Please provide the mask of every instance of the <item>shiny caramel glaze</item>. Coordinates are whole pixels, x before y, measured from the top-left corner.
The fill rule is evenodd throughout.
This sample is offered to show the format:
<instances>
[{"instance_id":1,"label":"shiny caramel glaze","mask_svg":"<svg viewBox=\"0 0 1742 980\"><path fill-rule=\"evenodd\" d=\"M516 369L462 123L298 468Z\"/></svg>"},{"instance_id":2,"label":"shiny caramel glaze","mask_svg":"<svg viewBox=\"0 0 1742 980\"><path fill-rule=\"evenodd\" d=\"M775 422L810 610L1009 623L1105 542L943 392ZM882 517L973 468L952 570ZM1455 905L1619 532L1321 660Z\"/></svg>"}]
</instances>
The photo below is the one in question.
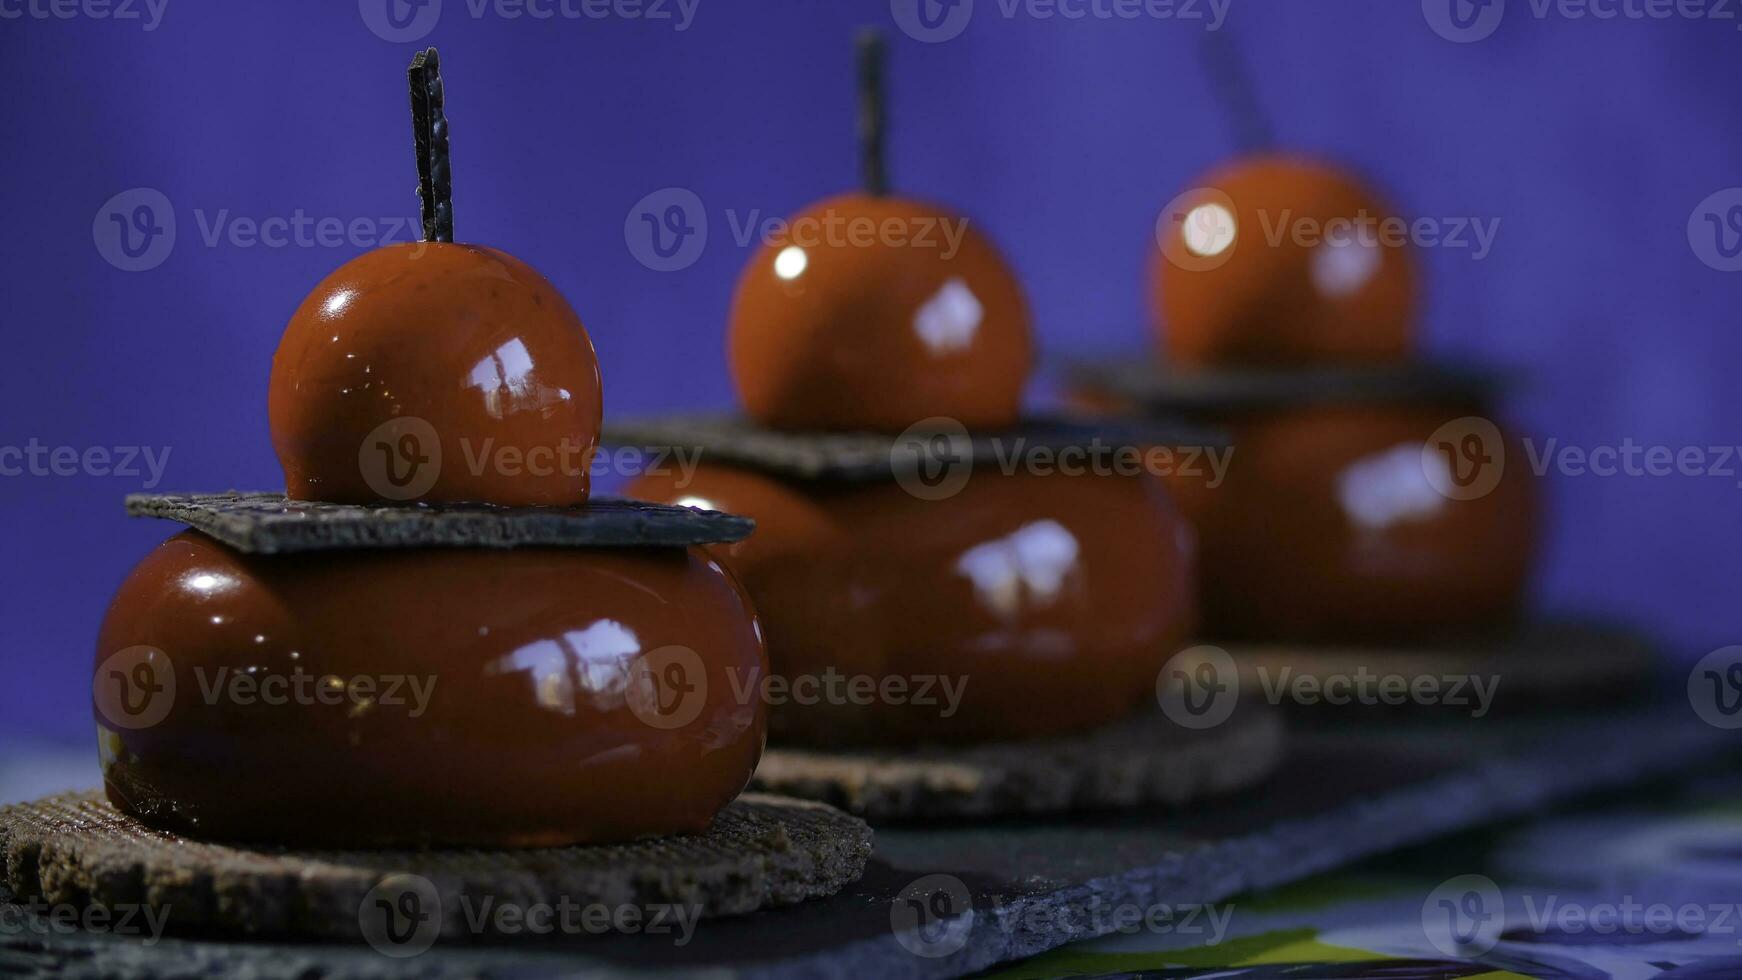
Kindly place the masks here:
<instances>
[{"instance_id":1,"label":"shiny caramel glaze","mask_svg":"<svg viewBox=\"0 0 1742 980\"><path fill-rule=\"evenodd\" d=\"M911 497L895 483L835 488L779 481L761 474L709 464L687 480L678 475L645 476L626 491L646 499L725 508L757 519L758 532L744 542L713 549L749 591L766 625L773 671L787 681L827 676L903 679L913 701L915 678L940 675L961 686L960 708L946 718L947 705L897 704L878 695L868 703L772 704L770 722L774 737L800 743L897 743L1034 737L1072 731L1114 720L1153 698L1157 673L1189 628L1191 539L1156 481L1146 478L975 474L960 494L934 502Z\"/></svg>"},{"instance_id":2,"label":"shiny caramel glaze","mask_svg":"<svg viewBox=\"0 0 1742 980\"><path fill-rule=\"evenodd\" d=\"M766 722L758 699L733 694L763 676L767 662L755 614L735 581L700 551L516 549L339 552L288 556L249 556L190 531L168 540L145 559L120 588L101 630L94 690L108 797L120 808L152 824L201 837L300 846L458 845L508 847L607 842L701 830L746 784L762 751ZM279 705L233 697L228 678L280 676L295 685L299 670L313 692L321 678L372 678L377 690L333 705L278 688ZM167 715L149 727L131 728L125 711L153 704L142 692L167 669L175 677ZM389 696L392 677L414 678L428 693L421 715L410 679ZM158 650L151 672L137 674L140 645Z\"/></svg>"},{"instance_id":3,"label":"shiny caramel glaze","mask_svg":"<svg viewBox=\"0 0 1742 980\"><path fill-rule=\"evenodd\" d=\"M1201 598L1206 638L1290 642L1417 641L1495 626L1517 614L1533 567L1539 535L1537 487L1518 441L1495 430L1504 446L1497 483L1483 495L1463 500L1440 492L1429 478L1423 446L1433 439L1432 457L1470 479L1480 474L1462 454L1462 423L1454 424L1449 438L1441 426L1484 413L1474 406L1354 405L1290 409L1230 421L1235 449L1224 484L1211 489L1202 481L1175 481L1176 498L1199 533ZM1450 440L1454 459L1440 442Z\"/></svg>"},{"instance_id":4,"label":"shiny caramel glaze","mask_svg":"<svg viewBox=\"0 0 1742 980\"><path fill-rule=\"evenodd\" d=\"M1189 365L1242 364L1285 366L1309 363L1370 363L1400 360L1407 354L1416 304L1416 261L1411 246L1397 237L1387 237L1377 223L1395 214L1353 177L1331 166L1298 157L1265 156L1240 160L1200 177L1157 226L1162 246L1152 255L1152 296L1163 347L1171 361ZM1217 253L1207 239L1200 247L1211 254L1193 254L1187 247L1182 215L1212 216L1206 234L1214 238L1216 216L1231 209L1235 227L1232 250ZM1365 227L1332 228L1329 221L1372 219ZM1322 232L1316 241L1301 241L1293 232L1298 229Z\"/></svg>"},{"instance_id":5,"label":"shiny caramel glaze","mask_svg":"<svg viewBox=\"0 0 1742 980\"><path fill-rule=\"evenodd\" d=\"M785 430L852 430L897 432L930 417L950 417L971 428L1004 428L1016 423L1033 356L1029 319L1023 294L1010 268L973 222L923 204L897 198L844 195L823 202L791 220L791 235L763 244L741 275L730 317L728 342L731 370L745 411L761 424ZM951 246L945 229L961 229L958 244Z\"/></svg>"},{"instance_id":6,"label":"shiny caramel glaze","mask_svg":"<svg viewBox=\"0 0 1742 980\"><path fill-rule=\"evenodd\" d=\"M508 505L572 505L586 502L590 487L589 459L598 438L602 406L597 357L582 323L558 291L527 264L496 249L464 244L410 243L379 248L349 261L314 288L289 321L273 363L269 402L272 435L292 499L363 503L380 500L471 501ZM379 428L397 418L405 428Z\"/></svg>"}]
</instances>

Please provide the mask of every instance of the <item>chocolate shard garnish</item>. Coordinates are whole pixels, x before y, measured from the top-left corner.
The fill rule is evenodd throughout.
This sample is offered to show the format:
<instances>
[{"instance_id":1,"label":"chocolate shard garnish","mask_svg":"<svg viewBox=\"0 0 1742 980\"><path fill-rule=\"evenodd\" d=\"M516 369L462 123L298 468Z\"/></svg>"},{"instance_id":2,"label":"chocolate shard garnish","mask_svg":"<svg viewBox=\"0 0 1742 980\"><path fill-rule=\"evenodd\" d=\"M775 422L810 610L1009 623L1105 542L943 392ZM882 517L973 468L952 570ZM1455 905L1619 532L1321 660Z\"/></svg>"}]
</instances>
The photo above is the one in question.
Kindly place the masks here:
<instances>
[{"instance_id":1,"label":"chocolate shard garnish","mask_svg":"<svg viewBox=\"0 0 1742 980\"><path fill-rule=\"evenodd\" d=\"M1079 735L1016 742L898 749L801 749L787 745L766 753L751 783L757 789L820 800L875 821L895 821L1003 817L1158 804L1182 807L1263 783L1284 760L1285 734L1279 711L1244 703L1225 724L1202 730L1183 729L1156 710Z\"/></svg>"},{"instance_id":2,"label":"chocolate shard garnish","mask_svg":"<svg viewBox=\"0 0 1742 980\"><path fill-rule=\"evenodd\" d=\"M1139 355L1115 360L1078 362L1065 365L1063 371L1074 388L1085 393L1112 395L1141 409L1186 416L1343 403L1396 403L1483 404L1507 392L1514 379L1504 372L1459 365L1415 363L1380 367L1321 366L1284 369L1252 368L1167 368Z\"/></svg>"},{"instance_id":3,"label":"chocolate shard garnish","mask_svg":"<svg viewBox=\"0 0 1742 980\"><path fill-rule=\"evenodd\" d=\"M461 910L516 902L634 910L645 917L679 908L700 918L736 915L831 895L862 876L871 852L872 831L863 821L820 804L753 793L735 800L700 835L658 838L629 844L511 850L289 850L197 842L148 826L116 809L97 792L65 794L0 808L0 881L19 898L78 908L146 908L172 932L336 940L408 948L412 937L369 933L365 903L380 897L418 899L431 923L429 940L446 946L500 933L526 941L530 932L490 915L475 934Z\"/></svg>"},{"instance_id":4,"label":"chocolate shard garnish","mask_svg":"<svg viewBox=\"0 0 1742 980\"><path fill-rule=\"evenodd\" d=\"M416 150L418 159L419 190L424 241L453 242L453 228L449 129L444 109L444 94L437 49L431 47L415 55L408 70Z\"/></svg>"},{"instance_id":5,"label":"chocolate shard garnish","mask_svg":"<svg viewBox=\"0 0 1742 980\"><path fill-rule=\"evenodd\" d=\"M859 32L856 41L858 84L858 107L857 126L863 189L872 196L884 196L889 191L885 156L886 104L884 85L885 42L881 32L867 27Z\"/></svg>"},{"instance_id":6,"label":"chocolate shard garnish","mask_svg":"<svg viewBox=\"0 0 1742 980\"><path fill-rule=\"evenodd\" d=\"M678 547L743 540L754 530L754 520L714 511L595 496L586 506L570 508L506 508L472 504L398 505L367 506L290 500L280 493L227 493L211 494L134 494L125 498L129 515L178 521L245 553L272 554L354 549L445 547L495 548L528 547Z\"/></svg>"},{"instance_id":7,"label":"chocolate shard garnish","mask_svg":"<svg viewBox=\"0 0 1742 980\"><path fill-rule=\"evenodd\" d=\"M700 462L734 465L793 479L863 483L897 479L919 467L971 465L974 472L1022 469L1032 454L1055 454L1064 449L1081 449L1106 454L1158 446L1220 448L1228 443L1220 432L1164 419L1112 419L1091 421L1035 418L1012 430L974 433L958 426L910 430L902 434L794 432L765 429L738 415L682 415L606 422L603 442L652 454L690 453Z\"/></svg>"}]
</instances>

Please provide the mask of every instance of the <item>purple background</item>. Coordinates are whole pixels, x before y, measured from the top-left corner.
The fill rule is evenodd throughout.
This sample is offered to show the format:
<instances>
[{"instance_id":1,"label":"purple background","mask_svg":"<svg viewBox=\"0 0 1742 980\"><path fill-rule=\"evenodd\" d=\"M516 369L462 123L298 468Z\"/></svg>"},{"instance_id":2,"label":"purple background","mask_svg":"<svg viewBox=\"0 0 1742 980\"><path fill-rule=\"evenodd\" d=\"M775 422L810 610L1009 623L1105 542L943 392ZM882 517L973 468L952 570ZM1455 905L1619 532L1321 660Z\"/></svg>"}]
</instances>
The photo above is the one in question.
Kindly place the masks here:
<instances>
[{"instance_id":1,"label":"purple background","mask_svg":"<svg viewBox=\"0 0 1742 980\"><path fill-rule=\"evenodd\" d=\"M866 22L892 29L892 176L901 190L956 205L996 236L1024 280L1049 354L1144 348L1144 269L1157 209L1233 146L1198 59L1205 21L1010 18L984 0L959 38L926 44L895 31L888 0L701 0L688 30L640 19L513 19L448 0L428 42L443 50L454 135L458 237L504 247L545 271L581 311L602 357L608 413L729 404L720 326L745 249L735 242L728 214L784 215L854 182L850 32ZM86 16L1 18L0 290L6 354L0 446L171 446L165 490L281 486L264 413L270 358L284 321L308 287L363 248L206 244L201 224L237 217L409 218L415 211L403 68L416 46L376 37L353 0L287 3L169 0L160 24ZM1435 34L1416 0L1232 0L1229 19L1282 145L1328 154L1364 169L1409 216L1500 218L1493 254L1428 250L1424 350L1528 367L1534 383L1510 408L1532 433L1587 447L1633 440L1679 447L1737 443L1740 275L1708 268L1689 245L1688 219L1707 195L1742 183L1742 133L1735 121L1738 21L1539 18L1518 0L1490 39L1457 45ZM88 740L88 674L96 625L119 579L171 526L124 519L119 500L145 478L0 476L1 623L0 733ZM1629 615L1664 631L1683 657L1742 639L1737 478L1561 478L1539 601ZM638 199L667 186L692 189L706 205L711 235L700 261L677 273L646 269L626 245L624 220ZM92 223L111 196L138 186L159 189L172 203L178 235L168 259L149 271L121 272L98 253Z\"/></svg>"}]
</instances>

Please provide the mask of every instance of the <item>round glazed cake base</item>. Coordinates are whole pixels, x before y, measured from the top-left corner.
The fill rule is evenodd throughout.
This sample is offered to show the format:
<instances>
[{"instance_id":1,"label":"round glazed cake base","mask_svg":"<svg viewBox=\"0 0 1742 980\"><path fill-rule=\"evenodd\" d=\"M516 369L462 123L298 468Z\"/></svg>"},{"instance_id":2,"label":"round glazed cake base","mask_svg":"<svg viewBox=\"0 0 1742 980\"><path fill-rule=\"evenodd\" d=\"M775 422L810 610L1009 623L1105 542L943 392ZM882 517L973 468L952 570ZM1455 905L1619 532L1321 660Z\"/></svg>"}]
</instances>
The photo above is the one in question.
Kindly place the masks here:
<instances>
[{"instance_id":1,"label":"round glazed cake base","mask_svg":"<svg viewBox=\"0 0 1742 980\"><path fill-rule=\"evenodd\" d=\"M823 801L872 820L906 820L1030 815L1148 804L1180 805L1248 788L1265 780L1284 760L1284 730L1279 714L1263 705L1243 705L1225 722L1210 729L1190 730L1177 725L1160 712L1149 712L1078 736L965 746L930 746L913 749L817 751L770 749L764 756L752 782L760 790Z\"/></svg>"},{"instance_id":2,"label":"round glazed cake base","mask_svg":"<svg viewBox=\"0 0 1742 980\"><path fill-rule=\"evenodd\" d=\"M565 909L574 926L587 932L651 930L657 916L673 931L699 918L740 914L832 895L861 876L871 852L871 830L863 821L818 803L752 794L731 802L705 834L615 845L522 850L286 851L202 842L155 830L122 813L95 791L65 794L0 808L0 865L6 885L21 901L32 900L82 909L149 910L172 932L213 932L367 941L391 955L409 955L434 942L533 932L540 917L553 924Z\"/></svg>"}]
</instances>

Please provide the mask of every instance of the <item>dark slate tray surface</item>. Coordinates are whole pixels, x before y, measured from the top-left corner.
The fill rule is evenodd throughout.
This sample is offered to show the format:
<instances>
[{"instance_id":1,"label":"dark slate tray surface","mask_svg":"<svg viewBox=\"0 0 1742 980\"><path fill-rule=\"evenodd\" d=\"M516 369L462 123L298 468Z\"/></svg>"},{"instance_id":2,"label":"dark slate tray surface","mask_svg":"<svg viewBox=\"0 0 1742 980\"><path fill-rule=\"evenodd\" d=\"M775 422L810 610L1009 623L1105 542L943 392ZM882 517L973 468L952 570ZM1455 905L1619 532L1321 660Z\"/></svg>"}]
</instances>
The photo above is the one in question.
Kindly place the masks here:
<instances>
[{"instance_id":1,"label":"dark slate tray surface","mask_svg":"<svg viewBox=\"0 0 1742 980\"><path fill-rule=\"evenodd\" d=\"M195 941L171 937L154 946L93 934L0 933L0 973L79 978L123 974L162 978L211 971L242 977L424 977L577 975L684 975L763 977L954 977L1032 955L1094 933L1070 915L1032 915L1030 910L1070 909L1090 900L1147 905L1221 902L1242 892L1272 888L1397 848L1676 774L1712 770L1739 746L1734 735L1699 723L1684 701L1658 708L1508 720L1359 723L1307 729L1280 775L1267 787L1219 804L1186 810L1138 809L1055 819L877 830L873 860L865 878L829 900L704 925L687 947L635 936L573 936L528 944L443 946L410 960L386 960L365 947ZM941 872L959 880L973 898L975 913L959 951L926 958L909 951L891 925L892 902L916 879Z\"/></svg>"},{"instance_id":2,"label":"dark slate tray surface","mask_svg":"<svg viewBox=\"0 0 1742 980\"><path fill-rule=\"evenodd\" d=\"M1104 449L1168 446L1220 448L1228 443L1225 434L1169 419L1071 420L1059 418L1033 418L1012 431L972 432L945 419L940 425L901 433L801 433L764 429L737 415L684 415L613 421L605 426L602 442L613 446L651 451L683 450L698 453L700 460L747 467L789 478L863 483L892 479L928 461L984 467L1007 466L1027 453L1073 449Z\"/></svg>"},{"instance_id":3,"label":"dark slate tray surface","mask_svg":"<svg viewBox=\"0 0 1742 980\"><path fill-rule=\"evenodd\" d=\"M740 541L755 529L752 519L696 508L670 506L596 495L584 508L508 508L469 504L364 506L288 500L282 493L234 492L202 494L132 494L125 499L131 516L164 518L185 524L244 552L266 554L365 548L463 547L502 548L529 546L580 547L683 546Z\"/></svg>"},{"instance_id":4,"label":"dark slate tray surface","mask_svg":"<svg viewBox=\"0 0 1742 980\"><path fill-rule=\"evenodd\" d=\"M1062 367L1067 378L1078 388L1109 393L1149 410L1195 415L1348 402L1487 402L1510 389L1514 380L1506 373L1473 366L1416 362L1390 367L1353 367L1319 366L1290 369L1247 368L1209 369L1171 369L1143 355L1123 358L1067 363Z\"/></svg>"}]
</instances>

